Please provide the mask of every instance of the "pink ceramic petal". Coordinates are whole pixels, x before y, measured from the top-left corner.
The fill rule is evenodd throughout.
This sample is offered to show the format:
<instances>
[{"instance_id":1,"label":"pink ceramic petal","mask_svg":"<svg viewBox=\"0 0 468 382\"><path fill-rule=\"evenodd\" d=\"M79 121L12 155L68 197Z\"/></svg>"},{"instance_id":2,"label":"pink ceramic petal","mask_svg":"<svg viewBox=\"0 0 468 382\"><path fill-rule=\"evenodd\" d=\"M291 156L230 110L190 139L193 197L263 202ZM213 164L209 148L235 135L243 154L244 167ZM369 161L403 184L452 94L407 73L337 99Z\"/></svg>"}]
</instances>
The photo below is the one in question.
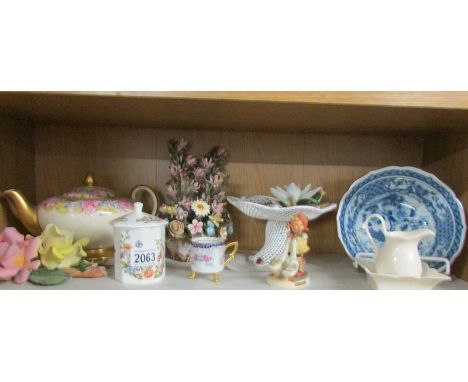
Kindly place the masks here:
<instances>
[{"instance_id":1,"label":"pink ceramic petal","mask_svg":"<svg viewBox=\"0 0 468 382\"><path fill-rule=\"evenodd\" d=\"M18 269L21 267L18 267L17 262L17 257L20 256L24 256L24 249L20 248L17 244L12 244L14 245L10 245L2 259L1 258L0 265L1 265L6 268L13 268Z\"/></svg>"},{"instance_id":2,"label":"pink ceramic petal","mask_svg":"<svg viewBox=\"0 0 468 382\"><path fill-rule=\"evenodd\" d=\"M0 266L0 280L10 280L18 273L18 269L10 268L1 268Z\"/></svg>"},{"instance_id":3,"label":"pink ceramic petal","mask_svg":"<svg viewBox=\"0 0 468 382\"><path fill-rule=\"evenodd\" d=\"M38 251L41 241L39 237L32 237L31 239L27 240L27 243L25 251L25 260L28 261L38 256Z\"/></svg>"},{"instance_id":4,"label":"pink ceramic petal","mask_svg":"<svg viewBox=\"0 0 468 382\"><path fill-rule=\"evenodd\" d=\"M20 270L15 277L14 280L16 283L21 284L27 281L29 277L30 271L26 268L24 268Z\"/></svg>"},{"instance_id":5,"label":"pink ceramic petal","mask_svg":"<svg viewBox=\"0 0 468 382\"><path fill-rule=\"evenodd\" d=\"M10 244L9 244L6 242L0 242L0 258L5 254Z\"/></svg>"},{"instance_id":6,"label":"pink ceramic petal","mask_svg":"<svg viewBox=\"0 0 468 382\"><path fill-rule=\"evenodd\" d=\"M3 235L3 241L5 241L11 244L24 241L24 236L17 231L16 228L12 227L6 227L3 232L2 237Z\"/></svg>"},{"instance_id":7,"label":"pink ceramic petal","mask_svg":"<svg viewBox=\"0 0 468 382\"><path fill-rule=\"evenodd\" d=\"M31 261L29 265L29 269L33 269L35 270L39 268L40 264L40 260L34 260L32 261Z\"/></svg>"}]
</instances>

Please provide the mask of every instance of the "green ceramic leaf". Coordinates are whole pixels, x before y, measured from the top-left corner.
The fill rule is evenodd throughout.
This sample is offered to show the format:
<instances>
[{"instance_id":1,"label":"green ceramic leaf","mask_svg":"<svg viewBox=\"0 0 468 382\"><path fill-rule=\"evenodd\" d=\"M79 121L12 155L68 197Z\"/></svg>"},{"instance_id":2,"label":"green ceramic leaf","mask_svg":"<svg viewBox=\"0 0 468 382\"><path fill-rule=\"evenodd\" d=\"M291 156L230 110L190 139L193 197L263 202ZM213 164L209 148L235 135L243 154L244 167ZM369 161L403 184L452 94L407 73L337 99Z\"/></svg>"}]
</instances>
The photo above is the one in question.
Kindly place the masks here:
<instances>
[{"instance_id":1,"label":"green ceramic leaf","mask_svg":"<svg viewBox=\"0 0 468 382\"><path fill-rule=\"evenodd\" d=\"M82 258L77 265L76 265L72 267L75 268L82 272L86 271L87 269L91 268L92 264L92 263Z\"/></svg>"},{"instance_id":2,"label":"green ceramic leaf","mask_svg":"<svg viewBox=\"0 0 468 382\"><path fill-rule=\"evenodd\" d=\"M28 281L34 284L39 285L57 285L62 283L69 279L70 275L66 272L60 269L49 270L45 267L41 267L36 270L31 271Z\"/></svg>"}]
</instances>

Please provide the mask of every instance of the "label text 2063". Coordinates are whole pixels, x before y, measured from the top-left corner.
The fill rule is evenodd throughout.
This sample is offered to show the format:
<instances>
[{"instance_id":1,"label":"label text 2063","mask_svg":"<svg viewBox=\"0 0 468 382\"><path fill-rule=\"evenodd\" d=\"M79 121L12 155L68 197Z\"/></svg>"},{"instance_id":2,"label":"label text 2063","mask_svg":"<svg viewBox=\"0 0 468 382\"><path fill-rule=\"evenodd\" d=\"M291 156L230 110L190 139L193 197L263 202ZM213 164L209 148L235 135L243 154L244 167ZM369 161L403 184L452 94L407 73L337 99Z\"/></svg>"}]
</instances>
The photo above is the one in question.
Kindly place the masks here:
<instances>
[{"instance_id":1,"label":"label text 2063","mask_svg":"<svg viewBox=\"0 0 468 382\"><path fill-rule=\"evenodd\" d=\"M145 263L152 262L156 260L156 256L154 252L150 252L152 253L136 253L135 256L134 260L135 264L140 263Z\"/></svg>"}]
</instances>

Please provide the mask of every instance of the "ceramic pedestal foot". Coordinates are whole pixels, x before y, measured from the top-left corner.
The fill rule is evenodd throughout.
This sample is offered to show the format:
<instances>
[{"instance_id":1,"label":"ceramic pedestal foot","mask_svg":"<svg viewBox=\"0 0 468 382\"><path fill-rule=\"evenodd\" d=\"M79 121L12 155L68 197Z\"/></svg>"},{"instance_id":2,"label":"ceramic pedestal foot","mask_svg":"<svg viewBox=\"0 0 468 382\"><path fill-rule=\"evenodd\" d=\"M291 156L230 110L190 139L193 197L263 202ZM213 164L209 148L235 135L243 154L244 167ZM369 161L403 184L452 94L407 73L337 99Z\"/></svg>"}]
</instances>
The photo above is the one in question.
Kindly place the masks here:
<instances>
[{"instance_id":1,"label":"ceramic pedestal foot","mask_svg":"<svg viewBox=\"0 0 468 382\"><path fill-rule=\"evenodd\" d=\"M194 271L192 271L190 277L189 275L189 279L193 279L192 280L196 278L196 272Z\"/></svg>"},{"instance_id":2,"label":"ceramic pedestal foot","mask_svg":"<svg viewBox=\"0 0 468 382\"><path fill-rule=\"evenodd\" d=\"M214 273L213 276L213 281L216 283L220 282L219 281L219 275L218 273Z\"/></svg>"},{"instance_id":3,"label":"ceramic pedestal foot","mask_svg":"<svg viewBox=\"0 0 468 382\"><path fill-rule=\"evenodd\" d=\"M298 276L298 275L291 277L285 277L281 275L277 275L273 274L269 275L267 279L267 283L272 286L282 288L292 289L305 286L309 284L310 280L309 274L305 271L302 275Z\"/></svg>"},{"instance_id":4,"label":"ceramic pedestal foot","mask_svg":"<svg viewBox=\"0 0 468 382\"><path fill-rule=\"evenodd\" d=\"M281 255L285 250L287 246L288 233L288 229L285 222L279 221L268 221L266 225L265 234L265 242L262 248L254 255L250 257L250 260L254 262L254 264L259 265L266 265L270 263L275 257Z\"/></svg>"}]
</instances>

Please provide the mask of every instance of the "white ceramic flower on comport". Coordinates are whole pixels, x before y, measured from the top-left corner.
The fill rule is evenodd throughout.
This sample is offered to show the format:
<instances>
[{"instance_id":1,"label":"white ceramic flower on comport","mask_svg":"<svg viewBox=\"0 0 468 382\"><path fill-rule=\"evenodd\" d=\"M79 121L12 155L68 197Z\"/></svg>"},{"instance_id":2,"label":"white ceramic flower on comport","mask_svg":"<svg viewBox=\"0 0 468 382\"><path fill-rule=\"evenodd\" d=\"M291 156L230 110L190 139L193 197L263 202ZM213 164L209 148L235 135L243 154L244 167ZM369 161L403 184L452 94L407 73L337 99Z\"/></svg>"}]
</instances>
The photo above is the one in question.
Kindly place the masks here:
<instances>
[{"instance_id":1,"label":"white ceramic flower on comport","mask_svg":"<svg viewBox=\"0 0 468 382\"><path fill-rule=\"evenodd\" d=\"M299 204L307 205L308 204L315 204L319 203L323 197L324 193L321 187L318 187L310 191L311 185L312 184L308 184L303 190L293 182L287 186L281 187L272 187L270 190L273 195L277 198L282 206L293 206ZM314 203L310 200L315 196Z\"/></svg>"},{"instance_id":2,"label":"white ceramic flower on comport","mask_svg":"<svg viewBox=\"0 0 468 382\"><path fill-rule=\"evenodd\" d=\"M265 242L262 248L254 255L250 257L251 261L258 266L267 266L275 257L280 256L287 251L288 243L288 228L287 223L297 214L302 214L306 216L309 221L317 218L323 214L336 209L336 204L332 204L322 203L322 198L325 193L321 187L311 190L309 185L302 189L292 182L290 185L283 188L277 187L271 189L272 193L278 197L262 196L255 196L247 198L243 197L239 198L231 196L227 198L228 202L237 208L246 215L257 219L266 220Z\"/></svg>"}]
</instances>

